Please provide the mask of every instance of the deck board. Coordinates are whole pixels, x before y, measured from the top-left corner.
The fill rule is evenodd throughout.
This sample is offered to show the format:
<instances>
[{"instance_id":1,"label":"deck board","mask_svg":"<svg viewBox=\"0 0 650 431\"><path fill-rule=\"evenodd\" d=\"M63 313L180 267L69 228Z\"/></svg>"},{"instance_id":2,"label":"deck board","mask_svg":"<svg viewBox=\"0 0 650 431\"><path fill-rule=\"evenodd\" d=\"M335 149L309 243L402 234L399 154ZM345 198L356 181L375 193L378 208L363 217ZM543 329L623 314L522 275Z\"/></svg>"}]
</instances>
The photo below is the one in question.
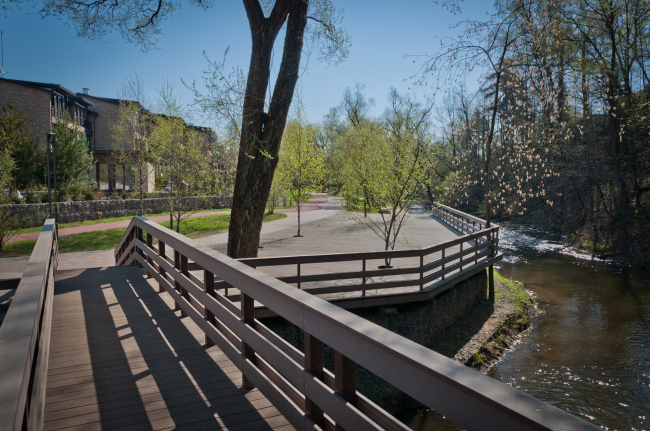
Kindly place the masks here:
<instances>
[{"instance_id":1,"label":"deck board","mask_svg":"<svg viewBox=\"0 0 650 431\"><path fill-rule=\"evenodd\" d=\"M124 429L133 430L200 429L257 430L276 429L287 430L293 429L275 407L257 390L244 391L241 387L241 373L216 346L205 347L203 332L188 318L180 318L169 295L157 292L157 283L146 279L142 270L135 267L114 267L61 271L57 273L46 397L44 430L91 430Z\"/></svg>"}]
</instances>

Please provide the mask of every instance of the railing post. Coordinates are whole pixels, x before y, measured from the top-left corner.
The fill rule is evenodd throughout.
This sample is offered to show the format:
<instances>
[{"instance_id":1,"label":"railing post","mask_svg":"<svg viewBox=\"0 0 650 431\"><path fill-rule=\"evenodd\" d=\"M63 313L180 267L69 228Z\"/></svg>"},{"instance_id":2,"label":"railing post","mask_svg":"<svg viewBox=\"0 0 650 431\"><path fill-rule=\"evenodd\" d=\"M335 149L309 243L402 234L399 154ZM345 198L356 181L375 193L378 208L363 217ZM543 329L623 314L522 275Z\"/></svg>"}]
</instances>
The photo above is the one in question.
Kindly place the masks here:
<instances>
[{"instance_id":1,"label":"railing post","mask_svg":"<svg viewBox=\"0 0 650 431\"><path fill-rule=\"evenodd\" d=\"M241 293L241 317L244 322L252 327L254 326L254 299L246 294ZM254 349L242 341L242 348L245 357L253 363L255 363L255 353ZM243 385L244 389L252 389L256 386L242 374Z\"/></svg>"},{"instance_id":2,"label":"railing post","mask_svg":"<svg viewBox=\"0 0 650 431\"><path fill-rule=\"evenodd\" d=\"M494 301L495 299L494 272L493 265L489 265L488 274L489 279L488 280L489 300ZM492 232L488 233L488 240L490 243L490 251L488 256L490 259L494 257L495 253L495 236Z\"/></svg>"},{"instance_id":3,"label":"railing post","mask_svg":"<svg viewBox=\"0 0 650 431\"><path fill-rule=\"evenodd\" d=\"M137 238L139 241L144 243L143 235L143 231L141 228L137 227L136 228L136 232ZM143 257L144 257L144 253L139 248L137 252ZM140 267L142 267L142 265L138 264L136 264Z\"/></svg>"},{"instance_id":4,"label":"railing post","mask_svg":"<svg viewBox=\"0 0 650 431\"><path fill-rule=\"evenodd\" d=\"M424 282L423 277L424 279L424 256L422 253L420 256L420 290L423 290Z\"/></svg>"},{"instance_id":5,"label":"railing post","mask_svg":"<svg viewBox=\"0 0 650 431\"><path fill-rule=\"evenodd\" d=\"M184 274L188 279L189 277L188 264L188 260L187 256L180 255L180 264L181 273ZM180 286L182 296L190 303L190 298L189 293L184 287ZM183 309L181 309L181 317L186 317L188 316L187 312Z\"/></svg>"},{"instance_id":6,"label":"railing post","mask_svg":"<svg viewBox=\"0 0 650 431\"><path fill-rule=\"evenodd\" d=\"M179 270L180 270L181 265L180 260L180 254L178 251L174 250L174 267ZM181 287L179 283L174 278L174 286L175 290L179 292L181 291ZM179 302L175 302L175 310L177 311L181 309Z\"/></svg>"},{"instance_id":7,"label":"railing post","mask_svg":"<svg viewBox=\"0 0 650 431\"><path fill-rule=\"evenodd\" d=\"M460 267L459 271L461 271L463 270L463 266L462 264L463 260L463 256L461 255L459 260L461 264ZM463 248L463 243L461 243L460 246L460 251L462 254Z\"/></svg>"},{"instance_id":8,"label":"railing post","mask_svg":"<svg viewBox=\"0 0 650 431\"><path fill-rule=\"evenodd\" d=\"M209 271L204 270L204 280L205 290L208 295L215 297L214 278L214 274ZM216 320L214 315L207 307L205 308L206 320L213 325L216 325ZM215 344L213 340L209 338L206 332L205 336L205 340L206 346L214 346Z\"/></svg>"},{"instance_id":9,"label":"railing post","mask_svg":"<svg viewBox=\"0 0 650 431\"><path fill-rule=\"evenodd\" d=\"M299 262L297 265L297 278L298 276L297 288L300 289L301 287L300 279L301 273L301 266Z\"/></svg>"},{"instance_id":10,"label":"railing post","mask_svg":"<svg viewBox=\"0 0 650 431\"><path fill-rule=\"evenodd\" d=\"M442 251L442 258L444 261L445 255L445 250L447 250L443 248ZM445 268L445 264L443 261L441 270L444 270ZM443 274L441 279L444 280L445 278L445 274Z\"/></svg>"},{"instance_id":11,"label":"railing post","mask_svg":"<svg viewBox=\"0 0 650 431\"><path fill-rule=\"evenodd\" d=\"M362 285L364 285L365 286L366 282L366 274L365 276L366 268L366 261L364 258L362 261ZM365 287L362 289L362 296L366 296L366 292Z\"/></svg>"},{"instance_id":12,"label":"railing post","mask_svg":"<svg viewBox=\"0 0 650 431\"><path fill-rule=\"evenodd\" d=\"M147 231L147 245L149 249L147 253L147 261L152 267L153 269L154 264L153 259L148 255L153 251L151 251L153 247L153 236L149 233ZM147 272L147 278L152 278L153 276L151 273Z\"/></svg>"},{"instance_id":13,"label":"railing post","mask_svg":"<svg viewBox=\"0 0 650 431\"><path fill-rule=\"evenodd\" d=\"M352 405L356 405L356 365L353 361L337 351L335 351L335 391L344 399ZM336 424L336 431L343 431L343 429L340 425Z\"/></svg>"},{"instance_id":14,"label":"railing post","mask_svg":"<svg viewBox=\"0 0 650 431\"><path fill-rule=\"evenodd\" d=\"M324 377L323 364L324 366L324 349L323 342L316 338L305 332L304 337L305 369L311 373L316 378L322 381ZM325 424L323 410L320 408L308 398L305 398L305 412L317 425L324 429Z\"/></svg>"},{"instance_id":15,"label":"railing post","mask_svg":"<svg viewBox=\"0 0 650 431\"><path fill-rule=\"evenodd\" d=\"M158 249L159 247L159 255L164 259L162 260L166 260L166 256L165 243L159 240ZM163 279L166 279L166 271L161 267L163 266L159 266L160 273ZM164 292L165 290L162 284L159 283L159 292Z\"/></svg>"}]
</instances>

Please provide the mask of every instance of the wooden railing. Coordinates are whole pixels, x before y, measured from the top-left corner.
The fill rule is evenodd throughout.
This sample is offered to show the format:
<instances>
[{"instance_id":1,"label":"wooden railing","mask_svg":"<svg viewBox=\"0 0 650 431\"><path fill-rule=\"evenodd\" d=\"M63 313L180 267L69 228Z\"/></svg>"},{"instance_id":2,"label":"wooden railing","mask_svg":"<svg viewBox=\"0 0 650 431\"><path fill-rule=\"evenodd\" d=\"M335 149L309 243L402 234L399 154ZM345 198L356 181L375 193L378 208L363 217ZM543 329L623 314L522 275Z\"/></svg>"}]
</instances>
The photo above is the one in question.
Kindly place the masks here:
<instances>
[{"instance_id":1,"label":"wooden railing","mask_svg":"<svg viewBox=\"0 0 650 431\"><path fill-rule=\"evenodd\" d=\"M459 211L455 209L436 202L434 202L432 206L433 215L458 231L464 233L473 233L484 229L486 225L486 221L466 213ZM492 223L491 228L498 228L498 225Z\"/></svg>"},{"instance_id":2,"label":"wooden railing","mask_svg":"<svg viewBox=\"0 0 650 431\"><path fill-rule=\"evenodd\" d=\"M54 279L58 258L57 234L54 219L47 219L43 227L0 329L0 430L42 430L45 398L45 386L47 374L51 325Z\"/></svg>"},{"instance_id":3,"label":"wooden railing","mask_svg":"<svg viewBox=\"0 0 650 431\"><path fill-rule=\"evenodd\" d=\"M580 419L455 362L321 299L230 258L144 218L135 217L115 251L117 265L139 264L158 282L160 290L170 293L181 313L190 318L205 332L207 345L216 344L242 372L244 387L257 387L296 429L396 430L407 429L404 425L356 391L356 364L360 366L461 426L471 429L500 430L566 429L587 430L598 429ZM254 304L256 300L304 332L304 353L296 349L254 318ZM242 292L239 304L233 303L214 287L217 278ZM335 370L332 374L324 368L323 351L324 344L334 349ZM190 273L190 266L202 269L202 278Z\"/></svg>"},{"instance_id":4,"label":"wooden railing","mask_svg":"<svg viewBox=\"0 0 650 431\"><path fill-rule=\"evenodd\" d=\"M470 270L483 269L501 259L495 244L498 237L498 227L465 235L443 243L420 249L328 254L320 255L289 256L240 259L243 263L255 268L275 266L295 265L296 276L278 277L282 282L295 283L299 288L306 283L318 282L316 286L303 288L304 291L315 294L324 294L358 292L363 298L368 290L382 290L394 288L415 287L412 291L435 289L439 292L454 282L458 282L457 278L449 279L450 274ZM340 265L333 265L333 272L304 275L307 265L330 263L335 264L355 261L360 270L342 272L336 269ZM378 269L379 264L390 261L391 268ZM383 281L368 282L372 277L393 278ZM345 284L326 284L327 281L345 282Z\"/></svg>"}]
</instances>

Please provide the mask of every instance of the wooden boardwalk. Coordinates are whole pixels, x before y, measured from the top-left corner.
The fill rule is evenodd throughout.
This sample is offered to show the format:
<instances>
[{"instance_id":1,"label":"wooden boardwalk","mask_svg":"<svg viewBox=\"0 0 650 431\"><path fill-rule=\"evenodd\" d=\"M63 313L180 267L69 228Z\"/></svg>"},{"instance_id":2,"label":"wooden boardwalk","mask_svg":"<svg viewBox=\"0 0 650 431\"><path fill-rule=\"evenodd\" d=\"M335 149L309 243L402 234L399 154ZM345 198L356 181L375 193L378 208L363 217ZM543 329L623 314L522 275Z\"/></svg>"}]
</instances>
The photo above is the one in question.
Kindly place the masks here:
<instances>
[{"instance_id":1,"label":"wooden boardwalk","mask_svg":"<svg viewBox=\"0 0 650 431\"><path fill-rule=\"evenodd\" d=\"M144 271L133 266L58 271L54 294L51 345L47 382L44 430L67 429L99 430L114 429L152 430L175 429L209 430L216 429L240 430L293 429L275 407L257 390L244 390L241 386L241 373L216 346L206 348L203 333L190 318L180 318L168 293L157 293L157 284L144 278Z\"/></svg>"}]
</instances>

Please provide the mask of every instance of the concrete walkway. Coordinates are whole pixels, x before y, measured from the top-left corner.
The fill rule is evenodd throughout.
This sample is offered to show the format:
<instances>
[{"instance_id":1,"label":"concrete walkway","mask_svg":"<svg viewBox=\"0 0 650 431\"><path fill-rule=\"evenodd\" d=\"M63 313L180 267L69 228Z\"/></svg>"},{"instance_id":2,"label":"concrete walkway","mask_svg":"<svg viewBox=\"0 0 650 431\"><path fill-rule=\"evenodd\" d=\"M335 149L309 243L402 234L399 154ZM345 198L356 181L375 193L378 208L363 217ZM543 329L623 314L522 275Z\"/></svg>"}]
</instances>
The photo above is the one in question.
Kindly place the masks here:
<instances>
[{"instance_id":1,"label":"concrete walkway","mask_svg":"<svg viewBox=\"0 0 650 431\"><path fill-rule=\"evenodd\" d=\"M322 194L316 196L301 208L301 238L296 238L298 215L297 210L275 210L287 214L286 218L262 224L259 257L271 256L384 250L384 245L381 239L366 226L359 226L341 210L340 199ZM411 214L400 235L396 249L417 248L439 243L457 237L457 233L426 214ZM114 266L113 249L60 254L59 270L68 270ZM228 232L218 234L193 240L198 244L207 246L222 253L226 252ZM0 259L0 273L17 272L22 273L30 256L21 257ZM269 272L276 276L285 273L269 268ZM115 224L114 223L84 226L88 228ZM127 227L129 221L115 222L124 224L119 227ZM379 214L372 217L380 218ZM313 271L320 270L315 267Z\"/></svg>"}]
</instances>

